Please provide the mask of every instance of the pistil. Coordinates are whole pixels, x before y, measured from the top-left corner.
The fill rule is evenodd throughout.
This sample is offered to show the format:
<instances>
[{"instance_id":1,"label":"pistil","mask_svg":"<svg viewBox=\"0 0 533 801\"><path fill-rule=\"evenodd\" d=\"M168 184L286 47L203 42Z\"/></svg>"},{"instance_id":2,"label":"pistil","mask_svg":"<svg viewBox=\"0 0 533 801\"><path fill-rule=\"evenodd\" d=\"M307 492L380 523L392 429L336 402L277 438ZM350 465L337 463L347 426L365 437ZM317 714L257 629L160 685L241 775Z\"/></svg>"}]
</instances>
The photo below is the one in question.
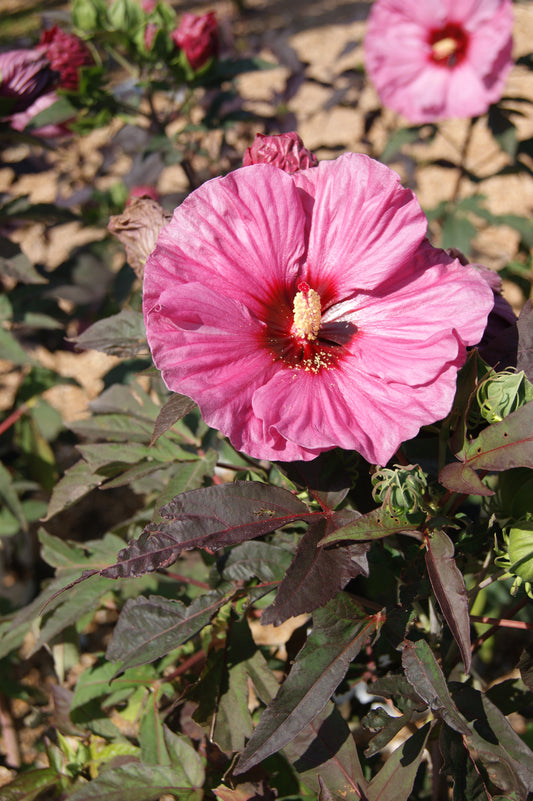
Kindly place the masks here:
<instances>
[{"instance_id":1,"label":"pistil","mask_svg":"<svg viewBox=\"0 0 533 801\"><path fill-rule=\"evenodd\" d=\"M305 339L311 341L316 339L320 328L321 320L321 301L320 296L315 290L311 289L305 281L301 281L298 285L298 291L295 296L293 303L293 321L292 332L301 339Z\"/></svg>"}]
</instances>

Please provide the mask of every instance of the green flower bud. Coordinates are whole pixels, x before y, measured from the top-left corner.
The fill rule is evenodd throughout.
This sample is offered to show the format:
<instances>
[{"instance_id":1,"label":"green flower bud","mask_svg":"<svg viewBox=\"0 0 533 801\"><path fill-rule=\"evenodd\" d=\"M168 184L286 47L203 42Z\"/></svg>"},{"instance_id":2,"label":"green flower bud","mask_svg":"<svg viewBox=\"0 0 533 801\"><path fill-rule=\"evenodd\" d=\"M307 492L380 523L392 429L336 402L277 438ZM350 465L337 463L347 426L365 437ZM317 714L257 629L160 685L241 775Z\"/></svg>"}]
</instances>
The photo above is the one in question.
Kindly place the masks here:
<instances>
[{"instance_id":1,"label":"green flower bud","mask_svg":"<svg viewBox=\"0 0 533 801\"><path fill-rule=\"evenodd\" d=\"M524 371L516 372L506 372L494 373L480 384L477 393L477 399L481 416L489 423L499 422L529 401L533 399L533 386L526 377Z\"/></svg>"},{"instance_id":2,"label":"green flower bud","mask_svg":"<svg viewBox=\"0 0 533 801\"><path fill-rule=\"evenodd\" d=\"M394 469L382 468L375 472L371 479L373 486L372 496L377 503L386 504L391 514L411 513L417 511L420 506L424 506L424 499L427 489L427 477L423 470L417 465L402 466L394 464Z\"/></svg>"},{"instance_id":3,"label":"green flower bud","mask_svg":"<svg viewBox=\"0 0 533 801\"><path fill-rule=\"evenodd\" d=\"M532 598L533 570L533 520L522 520L513 525L504 535L505 549L497 551L496 565L505 568L508 576L514 576L515 580L511 591L513 595L522 583L526 592Z\"/></svg>"}]
</instances>

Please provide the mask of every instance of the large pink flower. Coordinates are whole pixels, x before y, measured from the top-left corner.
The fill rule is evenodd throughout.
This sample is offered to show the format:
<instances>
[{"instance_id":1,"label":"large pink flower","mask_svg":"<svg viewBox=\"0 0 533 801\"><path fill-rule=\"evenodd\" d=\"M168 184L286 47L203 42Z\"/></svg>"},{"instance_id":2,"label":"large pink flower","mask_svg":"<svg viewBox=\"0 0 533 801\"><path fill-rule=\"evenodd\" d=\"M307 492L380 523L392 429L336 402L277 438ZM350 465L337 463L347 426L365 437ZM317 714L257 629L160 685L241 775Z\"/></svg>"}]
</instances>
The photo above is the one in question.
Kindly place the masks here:
<instances>
[{"instance_id":1,"label":"large pink flower","mask_svg":"<svg viewBox=\"0 0 533 801\"><path fill-rule=\"evenodd\" d=\"M398 176L387 167L363 155L348 154L291 175L267 163L247 166L202 185L177 208L147 260L144 281L144 315L152 355L168 387L196 400L207 423L227 435L235 447L255 457L284 460L308 460L335 446L358 451L371 463L386 464L403 440L414 437L421 426L443 418L450 410L455 390L457 370L465 360L465 347L481 340L494 293L478 272L430 246L425 238L426 220L412 192L400 185Z\"/></svg>"},{"instance_id":2,"label":"large pink flower","mask_svg":"<svg viewBox=\"0 0 533 801\"><path fill-rule=\"evenodd\" d=\"M412 123L431 122L450 117L472 117L482 114L501 97L512 62L511 58L513 21L511 0L376 0L371 9L365 41L366 68L383 104L401 113Z\"/></svg>"}]
</instances>

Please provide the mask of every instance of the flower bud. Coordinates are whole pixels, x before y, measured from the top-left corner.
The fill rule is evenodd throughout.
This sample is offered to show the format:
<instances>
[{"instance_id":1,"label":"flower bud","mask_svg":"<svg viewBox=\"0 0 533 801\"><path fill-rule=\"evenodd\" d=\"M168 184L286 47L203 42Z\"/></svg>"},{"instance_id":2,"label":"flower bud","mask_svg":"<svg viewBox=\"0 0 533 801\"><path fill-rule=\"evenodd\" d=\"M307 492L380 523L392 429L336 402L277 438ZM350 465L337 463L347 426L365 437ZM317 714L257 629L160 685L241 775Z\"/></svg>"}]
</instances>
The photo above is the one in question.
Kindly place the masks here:
<instances>
[{"instance_id":1,"label":"flower bud","mask_svg":"<svg viewBox=\"0 0 533 801\"><path fill-rule=\"evenodd\" d=\"M391 514L399 514L416 512L424 503L424 499L427 489L427 476L418 464L406 466L394 465L394 469L382 468L374 473L371 480L373 485L372 496L377 503L385 504Z\"/></svg>"},{"instance_id":2,"label":"flower bud","mask_svg":"<svg viewBox=\"0 0 533 801\"><path fill-rule=\"evenodd\" d=\"M276 135L265 135L258 132L251 147L247 148L243 158L243 166L248 166L259 163L270 163L291 174L299 170L317 166L317 158L312 152L305 148L302 140L296 131Z\"/></svg>"},{"instance_id":3,"label":"flower bud","mask_svg":"<svg viewBox=\"0 0 533 801\"><path fill-rule=\"evenodd\" d=\"M477 393L477 399L481 416L489 423L499 422L529 401L533 399L533 386L526 377L524 371L516 372L505 371L500 373L491 373L487 379L480 383Z\"/></svg>"},{"instance_id":4,"label":"flower bud","mask_svg":"<svg viewBox=\"0 0 533 801\"><path fill-rule=\"evenodd\" d=\"M107 229L116 236L124 245L128 262L139 278L143 276L145 262L155 245L160 231L169 221L171 216L166 214L161 206L152 199L145 197L133 198L121 215L111 216Z\"/></svg>"},{"instance_id":5,"label":"flower bud","mask_svg":"<svg viewBox=\"0 0 533 801\"><path fill-rule=\"evenodd\" d=\"M191 68L196 71L202 68L213 58L217 57L219 52L219 32L215 12L209 12L203 15L196 15L189 13L185 13L178 28L171 35L173 41L184 53Z\"/></svg>"}]
</instances>

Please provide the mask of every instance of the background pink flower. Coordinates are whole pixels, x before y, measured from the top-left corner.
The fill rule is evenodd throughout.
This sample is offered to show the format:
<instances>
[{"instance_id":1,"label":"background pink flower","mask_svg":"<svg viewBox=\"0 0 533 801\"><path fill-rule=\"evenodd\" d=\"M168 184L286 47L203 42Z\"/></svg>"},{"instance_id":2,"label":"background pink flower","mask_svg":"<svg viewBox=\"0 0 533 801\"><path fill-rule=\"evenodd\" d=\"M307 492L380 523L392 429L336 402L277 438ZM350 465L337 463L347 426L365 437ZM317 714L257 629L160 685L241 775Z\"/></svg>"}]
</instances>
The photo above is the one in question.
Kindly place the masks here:
<instances>
[{"instance_id":1,"label":"background pink flower","mask_svg":"<svg viewBox=\"0 0 533 801\"><path fill-rule=\"evenodd\" d=\"M39 97L33 104L24 111L13 115L9 119L10 126L15 130L20 131L25 130L34 117L58 101L59 97L56 92L49 92ZM51 123L31 130L32 135L44 138L54 138L67 135L70 133L65 121L61 123Z\"/></svg>"},{"instance_id":2,"label":"background pink flower","mask_svg":"<svg viewBox=\"0 0 533 801\"><path fill-rule=\"evenodd\" d=\"M493 300L492 290L474 268L466 267L425 241L426 220L412 192L400 185L398 176L387 167L363 155L347 154L292 175L265 163L249 166L203 184L178 207L146 263L144 283L144 315L152 355L168 387L196 400L207 423L227 435L235 447L255 457L284 460L310 459L335 446L358 451L371 463L386 464L403 440L412 438L422 426L446 416L454 398L457 368L464 362L466 345L480 341Z\"/></svg>"},{"instance_id":3,"label":"background pink flower","mask_svg":"<svg viewBox=\"0 0 533 801\"><path fill-rule=\"evenodd\" d=\"M57 83L58 75L52 70L50 62L46 56L37 50L21 49L0 53L0 97L12 102L8 104L8 113L22 112L26 109L41 95L47 92L51 87Z\"/></svg>"},{"instance_id":4,"label":"background pink flower","mask_svg":"<svg viewBox=\"0 0 533 801\"><path fill-rule=\"evenodd\" d=\"M482 114L501 97L508 72L512 68L512 0L388 0L376 0L372 6L365 39L365 58L366 68L383 104L401 113L412 123L431 122L450 117L472 117Z\"/></svg>"},{"instance_id":5,"label":"background pink flower","mask_svg":"<svg viewBox=\"0 0 533 801\"><path fill-rule=\"evenodd\" d=\"M57 27L53 27L44 31L39 42L39 49L45 53L51 64L53 69L59 73L59 86L66 89L77 90L79 85L79 71L81 67L93 65L94 60L88 47L80 38Z\"/></svg>"},{"instance_id":6,"label":"background pink flower","mask_svg":"<svg viewBox=\"0 0 533 801\"><path fill-rule=\"evenodd\" d=\"M299 170L317 166L318 162L316 156L304 146L303 142L296 131L275 135L265 135L257 132L253 144L245 152L243 159L243 166L260 163L269 163L289 173Z\"/></svg>"},{"instance_id":7,"label":"background pink flower","mask_svg":"<svg viewBox=\"0 0 533 801\"><path fill-rule=\"evenodd\" d=\"M209 12L203 15L196 15L189 13L184 13L179 26L171 35L176 45L183 50L192 69L197 70L204 66L210 59L219 55L219 31L215 12Z\"/></svg>"}]
</instances>

